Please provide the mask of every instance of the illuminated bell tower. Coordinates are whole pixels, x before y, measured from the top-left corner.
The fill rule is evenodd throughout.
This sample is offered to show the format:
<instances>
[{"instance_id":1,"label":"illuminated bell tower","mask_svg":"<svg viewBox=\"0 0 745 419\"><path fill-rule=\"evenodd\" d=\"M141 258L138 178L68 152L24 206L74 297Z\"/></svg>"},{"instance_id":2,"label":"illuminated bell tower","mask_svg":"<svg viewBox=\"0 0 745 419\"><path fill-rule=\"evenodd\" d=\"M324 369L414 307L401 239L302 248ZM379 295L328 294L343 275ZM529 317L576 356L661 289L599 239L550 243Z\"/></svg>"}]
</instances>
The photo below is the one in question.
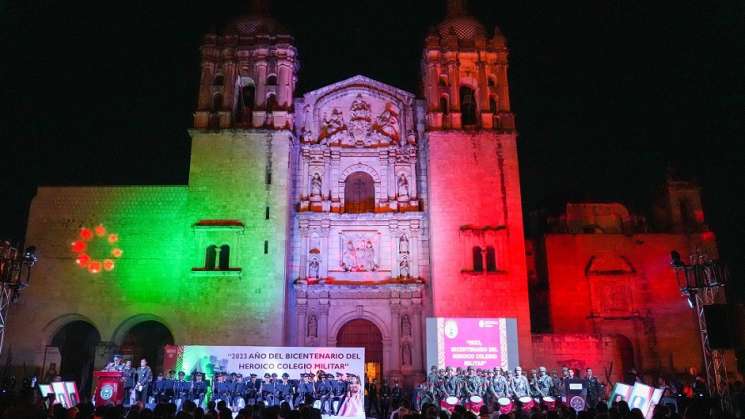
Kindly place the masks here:
<instances>
[{"instance_id":1,"label":"illuminated bell tower","mask_svg":"<svg viewBox=\"0 0 745 419\"><path fill-rule=\"evenodd\" d=\"M497 27L490 36L483 25L467 13L462 0L449 0L446 19L434 28L426 38L422 61L423 90L426 101L426 165L428 172L428 208L431 237L431 274L433 315L439 317L507 317L516 319L521 361L531 363L531 341L528 290L515 125L509 99L507 69L508 52L504 38Z\"/></svg>"},{"instance_id":2,"label":"illuminated bell tower","mask_svg":"<svg viewBox=\"0 0 745 419\"><path fill-rule=\"evenodd\" d=\"M293 93L298 69L297 54L293 39L283 27L269 15L265 3L253 0L250 12L231 21L218 31L206 35L201 47L202 57L198 104L194 114L194 127L190 132L192 140L187 209L192 247L189 253L190 274L196 287L203 287L205 298L220 302L221 309L210 315L194 317L193 323L203 322L204 329L215 328L209 325L241 325L219 329L223 345L284 345L286 257L290 215L290 193L292 184L293 124Z\"/></svg>"},{"instance_id":3,"label":"illuminated bell tower","mask_svg":"<svg viewBox=\"0 0 745 419\"><path fill-rule=\"evenodd\" d=\"M264 127L277 129L292 128L293 93L297 79L299 65L293 38L278 22L269 16L266 4L260 0L252 0L250 13L234 19L219 33L210 33L205 36L201 48L201 75L197 109L194 115L194 128L243 128Z\"/></svg>"}]
</instances>

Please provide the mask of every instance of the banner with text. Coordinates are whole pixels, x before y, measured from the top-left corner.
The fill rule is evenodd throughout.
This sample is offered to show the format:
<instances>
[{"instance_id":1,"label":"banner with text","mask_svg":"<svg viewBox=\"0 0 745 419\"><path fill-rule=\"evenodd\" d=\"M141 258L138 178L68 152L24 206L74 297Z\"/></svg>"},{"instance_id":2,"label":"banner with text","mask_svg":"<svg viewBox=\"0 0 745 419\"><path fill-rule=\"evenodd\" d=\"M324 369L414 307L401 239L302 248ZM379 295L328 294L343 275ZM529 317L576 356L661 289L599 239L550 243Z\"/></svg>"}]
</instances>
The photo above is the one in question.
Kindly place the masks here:
<instances>
[{"instance_id":1,"label":"banner with text","mask_svg":"<svg viewBox=\"0 0 745 419\"><path fill-rule=\"evenodd\" d=\"M360 377L361 381L364 377L364 348L314 347L285 347L184 345L166 347L166 364L164 370L173 369L190 375L194 372L202 372L210 378L215 372L239 373L245 376L252 373L262 376L266 373L275 373L281 377L282 373L288 373L293 380L299 379L302 373L315 373L320 370L333 374L340 372L345 374L350 373Z\"/></svg>"},{"instance_id":2,"label":"banner with text","mask_svg":"<svg viewBox=\"0 0 745 419\"><path fill-rule=\"evenodd\" d=\"M443 368L447 366L456 367L492 368L499 367L512 369L519 364L518 352L516 319L512 318L456 318L439 317L426 319L427 353L428 365Z\"/></svg>"}]
</instances>

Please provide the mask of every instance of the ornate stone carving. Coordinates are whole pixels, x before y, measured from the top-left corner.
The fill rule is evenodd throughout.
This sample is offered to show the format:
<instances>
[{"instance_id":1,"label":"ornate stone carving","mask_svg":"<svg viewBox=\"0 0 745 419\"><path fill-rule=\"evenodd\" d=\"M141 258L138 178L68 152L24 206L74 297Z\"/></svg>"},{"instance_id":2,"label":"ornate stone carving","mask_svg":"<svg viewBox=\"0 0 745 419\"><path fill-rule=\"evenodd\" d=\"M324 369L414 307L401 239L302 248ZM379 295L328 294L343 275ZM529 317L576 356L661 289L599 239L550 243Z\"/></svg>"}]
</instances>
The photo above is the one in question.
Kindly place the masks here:
<instances>
[{"instance_id":1,"label":"ornate stone carving","mask_svg":"<svg viewBox=\"0 0 745 419\"><path fill-rule=\"evenodd\" d=\"M317 337L317 331L318 323L315 314L311 314L308 318L307 325L307 335L305 336L312 337Z\"/></svg>"},{"instance_id":2,"label":"ornate stone carving","mask_svg":"<svg viewBox=\"0 0 745 419\"><path fill-rule=\"evenodd\" d=\"M399 142L399 111L393 103L389 102L385 106L385 110L378 116L374 128L381 134L389 139L388 142Z\"/></svg>"},{"instance_id":3,"label":"ornate stone carving","mask_svg":"<svg viewBox=\"0 0 745 419\"><path fill-rule=\"evenodd\" d=\"M319 277L320 261L318 256L313 254L310 258L308 269L308 277L310 278L314 278L318 279Z\"/></svg>"},{"instance_id":4,"label":"ornate stone carving","mask_svg":"<svg viewBox=\"0 0 745 419\"><path fill-rule=\"evenodd\" d=\"M356 272L375 271L378 267L376 259L376 254L375 247L371 238L364 234L359 235L342 235L342 247L341 252L342 258L339 265L346 271Z\"/></svg>"}]
</instances>

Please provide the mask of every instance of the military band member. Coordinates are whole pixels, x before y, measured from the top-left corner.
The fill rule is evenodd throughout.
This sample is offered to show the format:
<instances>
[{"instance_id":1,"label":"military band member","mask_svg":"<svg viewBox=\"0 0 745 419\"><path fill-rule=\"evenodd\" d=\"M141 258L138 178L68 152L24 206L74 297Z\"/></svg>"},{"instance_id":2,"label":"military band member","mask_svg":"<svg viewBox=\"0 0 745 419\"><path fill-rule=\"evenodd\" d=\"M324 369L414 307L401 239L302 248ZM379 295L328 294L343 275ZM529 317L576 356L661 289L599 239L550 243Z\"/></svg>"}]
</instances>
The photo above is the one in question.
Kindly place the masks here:
<instances>
[{"instance_id":1,"label":"military band member","mask_svg":"<svg viewBox=\"0 0 745 419\"><path fill-rule=\"evenodd\" d=\"M283 373L281 381L277 382L275 388L275 396L277 403L281 405L282 402L288 402L291 409L293 406L294 389L292 384L289 380L289 373Z\"/></svg>"},{"instance_id":2,"label":"military band member","mask_svg":"<svg viewBox=\"0 0 745 419\"><path fill-rule=\"evenodd\" d=\"M247 405L255 405L259 399L260 393L260 388L261 382L257 378L257 374L252 373L249 377L249 381L246 383L246 401Z\"/></svg>"},{"instance_id":3,"label":"military band member","mask_svg":"<svg viewBox=\"0 0 745 419\"><path fill-rule=\"evenodd\" d=\"M446 391L446 397L457 397L458 393L459 385L459 378L450 367L446 367L446 377L444 386Z\"/></svg>"},{"instance_id":4,"label":"military band member","mask_svg":"<svg viewBox=\"0 0 745 419\"><path fill-rule=\"evenodd\" d=\"M543 398L547 396L551 396L553 386L553 382L552 378L548 375L546 367L539 367L539 371L537 387L539 393L539 397Z\"/></svg>"},{"instance_id":5,"label":"military band member","mask_svg":"<svg viewBox=\"0 0 745 419\"><path fill-rule=\"evenodd\" d=\"M163 395L166 402L170 403L174 398L174 385L177 380L175 370L169 370L168 375L164 380L164 390Z\"/></svg>"},{"instance_id":6,"label":"military band member","mask_svg":"<svg viewBox=\"0 0 745 419\"><path fill-rule=\"evenodd\" d=\"M185 380L185 374L182 370L178 374L178 379L174 382L173 387L174 397L174 401L178 410L180 410L182 405L184 401L188 400L191 389L191 382Z\"/></svg>"},{"instance_id":7,"label":"military band member","mask_svg":"<svg viewBox=\"0 0 745 419\"><path fill-rule=\"evenodd\" d=\"M495 404L498 398L494 386L494 374L492 370L486 370L485 375L483 382L483 399L486 405L491 406Z\"/></svg>"},{"instance_id":8,"label":"military band member","mask_svg":"<svg viewBox=\"0 0 745 419\"><path fill-rule=\"evenodd\" d=\"M346 396L347 388L347 383L344 379L344 374L340 372L336 372L336 378L332 382L332 407L334 411L334 415L338 414L338 412Z\"/></svg>"},{"instance_id":9,"label":"military band member","mask_svg":"<svg viewBox=\"0 0 745 419\"><path fill-rule=\"evenodd\" d=\"M333 390L328 378L333 377L329 374L324 374L322 377L321 382L318 384L317 389L318 396L321 401L321 414L332 414L333 410L331 400L332 402L332 392Z\"/></svg>"},{"instance_id":10,"label":"military band member","mask_svg":"<svg viewBox=\"0 0 745 419\"><path fill-rule=\"evenodd\" d=\"M202 406L207 389L209 385L204 379L204 375L200 372L195 372L195 379L192 385L190 396L191 400L198 406Z\"/></svg>"},{"instance_id":11,"label":"military band member","mask_svg":"<svg viewBox=\"0 0 745 419\"><path fill-rule=\"evenodd\" d=\"M461 382L461 389L459 397L460 397L461 403L465 405L469 401L471 396L478 395L478 381L474 374L473 368L469 366L466 371L466 376Z\"/></svg>"},{"instance_id":12,"label":"military band member","mask_svg":"<svg viewBox=\"0 0 745 419\"><path fill-rule=\"evenodd\" d=\"M508 397L509 383L505 372L500 366L495 373L493 379L493 388L497 398L501 398Z\"/></svg>"},{"instance_id":13,"label":"military band member","mask_svg":"<svg viewBox=\"0 0 745 419\"><path fill-rule=\"evenodd\" d=\"M298 406L303 403L312 404L315 399L316 394L315 387L313 380L314 375L309 373L301 374L303 381L298 387L298 396L297 394L295 405Z\"/></svg>"},{"instance_id":14,"label":"military band member","mask_svg":"<svg viewBox=\"0 0 745 419\"><path fill-rule=\"evenodd\" d=\"M274 380L272 378L271 374L265 372L264 378L261 384L260 390L261 398L267 406L274 406L276 403L275 392L276 394L276 388Z\"/></svg>"},{"instance_id":15,"label":"military band member","mask_svg":"<svg viewBox=\"0 0 745 419\"><path fill-rule=\"evenodd\" d=\"M150 401L151 404L157 403L161 401L161 397L164 395L165 389L164 385L165 381L163 374L159 372L155 380L151 382Z\"/></svg>"},{"instance_id":16,"label":"military band member","mask_svg":"<svg viewBox=\"0 0 745 419\"><path fill-rule=\"evenodd\" d=\"M510 383L511 390L514 397L518 399L522 397L529 397L529 384L527 378L522 373L522 368L519 366L515 368L515 373Z\"/></svg>"},{"instance_id":17,"label":"military band member","mask_svg":"<svg viewBox=\"0 0 745 419\"><path fill-rule=\"evenodd\" d=\"M246 397L247 387L242 374L236 374L233 383L232 393L233 405L236 409L242 409L246 404Z\"/></svg>"},{"instance_id":18,"label":"military band member","mask_svg":"<svg viewBox=\"0 0 745 419\"><path fill-rule=\"evenodd\" d=\"M224 373L220 373L217 377L217 381L214 387L213 400L220 400L224 401L227 405L231 404L232 383L228 381L226 376Z\"/></svg>"}]
</instances>

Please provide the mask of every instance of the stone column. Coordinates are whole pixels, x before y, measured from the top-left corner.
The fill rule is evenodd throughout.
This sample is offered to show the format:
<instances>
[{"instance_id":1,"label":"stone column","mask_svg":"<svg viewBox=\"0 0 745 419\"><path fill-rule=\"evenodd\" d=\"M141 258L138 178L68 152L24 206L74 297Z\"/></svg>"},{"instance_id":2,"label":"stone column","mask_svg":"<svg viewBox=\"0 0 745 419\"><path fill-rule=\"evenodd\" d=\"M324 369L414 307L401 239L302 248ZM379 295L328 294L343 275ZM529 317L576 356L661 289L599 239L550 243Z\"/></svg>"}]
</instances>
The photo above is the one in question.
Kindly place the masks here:
<instances>
[{"instance_id":1,"label":"stone column","mask_svg":"<svg viewBox=\"0 0 745 419\"><path fill-rule=\"evenodd\" d=\"M289 67L285 63L279 64L278 89L278 101L279 105L283 108L289 108L290 104L291 95L290 86L290 82L291 72Z\"/></svg>"},{"instance_id":2,"label":"stone column","mask_svg":"<svg viewBox=\"0 0 745 419\"><path fill-rule=\"evenodd\" d=\"M400 327L401 323L400 312L400 307L398 302L392 303L391 308L391 359L390 370L392 374L400 374L401 348Z\"/></svg>"},{"instance_id":3,"label":"stone column","mask_svg":"<svg viewBox=\"0 0 745 419\"><path fill-rule=\"evenodd\" d=\"M310 194L309 187L309 159L310 161L309 153L307 149L303 149L301 153L301 169L302 167L300 178L301 183L300 190L300 200L305 199L307 200Z\"/></svg>"},{"instance_id":4,"label":"stone column","mask_svg":"<svg viewBox=\"0 0 745 419\"><path fill-rule=\"evenodd\" d=\"M320 231L321 251L321 265L319 271L319 278L328 278L328 268L330 263L329 242L330 228L330 224L329 220L322 220L321 225Z\"/></svg>"},{"instance_id":5,"label":"stone column","mask_svg":"<svg viewBox=\"0 0 745 419\"><path fill-rule=\"evenodd\" d=\"M425 343L423 340L422 325L422 318L421 314L422 310L421 302L414 302L413 311L411 315L410 314L412 325L412 366L415 372L420 371L427 371L428 367L424 365L423 354Z\"/></svg>"},{"instance_id":6,"label":"stone column","mask_svg":"<svg viewBox=\"0 0 745 419\"><path fill-rule=\"evenodd\" d=\"M297 329L296 344L301 347L306 345L307 327L307 305L303 304L302 305L298 304L297 309Z\"/></svg>"},{"instance_id":7,"label":"stone column","mask_svg":"<svg viewBox=\"0 0 745 419\"><path fill-rule=\"evenodd\" d=\"M328 324L329 304L328 300L321 300L319 303L319 310L318 333L319 341L321 346L328 346Z\"/></svg>"}]
</instances>

